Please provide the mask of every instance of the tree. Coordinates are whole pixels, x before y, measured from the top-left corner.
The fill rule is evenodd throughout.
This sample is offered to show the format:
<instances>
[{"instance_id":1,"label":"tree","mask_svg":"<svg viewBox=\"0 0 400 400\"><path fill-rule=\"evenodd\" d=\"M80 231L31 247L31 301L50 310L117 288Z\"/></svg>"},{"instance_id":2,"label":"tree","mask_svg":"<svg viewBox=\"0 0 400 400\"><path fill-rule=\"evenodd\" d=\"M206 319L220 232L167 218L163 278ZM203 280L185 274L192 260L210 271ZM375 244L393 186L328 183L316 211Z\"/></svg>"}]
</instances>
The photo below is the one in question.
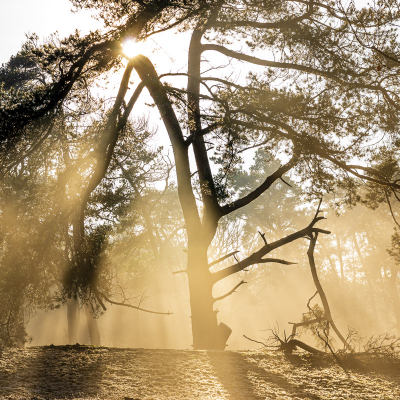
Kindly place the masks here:
<instances>
[{"instance_id":1,"label":"tree","mask_svg":"<svg viewBox=\"0 0 400 400\"><path fill-rule=\"evenodd\" d=\"M21 77L21 86L8 86L12 76L12 60L2 70L3 84L1 95L0 128L1 151L5 156L3 169L8 170L20 159L30 154L22 151L26 143L40 144L46 141L57 106L69 104L74 110L84 105L87 94L100 76L125 66L119 89L88 170L84 193L79 202L82 217L85 211L85 201L104 178L117 143L134 105L145 87L149 93L160 115L172 146L176 169L177 186L187 234L188 273L194 349L224 349L230 329L218 322L214 303L228 297L237 287L222 296L213 297L213 287L217 282L254 265L272 262L287 264L287 260L264 257L274 250L303 237L328 232L315 226L319 217L309 225L261 247L239 262L211 273L210 267L225 259L209 260L208 252L219 223L230 214L248 205L268 190L273 190L273 184L291 170L312 196L320 196L338 187L346 191L349 204L359 201L358 189L364 185L384 187L391 193L398 193L398 128L399 46L394 25L400 17L397 3L387 0L379 3L379 8L357 9L352 3L347 9L330 1L209 0L205 1L175 0L139 0L123 3L116 1L72 0L75 7L93 9L103 20L107 30L82 37L77 33L64 40L40 46L31 40L20 53L30 60ZM140 54L124 62L121 50L122 41L132 37L139 42L172 29L190 35L186 72L158 72L149 58ZM243 196L229 189L229 176L242 161L241 153L256 146L264 148L281 161L281 165ZM125 101L133 69L139 78L139 83L130 98ZM185 90L174 86L174 78L183 78L187 81ZM230 67L243 69L248 73L246 79L236 76ZM191 166L190 152L194 153L195 167ZM385 139L371 146L381 134ZM44 77L36 76L38 66Z\"/></svg>"},{"instance_id":2,"label":"tree","mask_svg":"<svg viewBox=\"0 0 400 400\"><path fill-rule=\"evenodd\" d=\"M26 342L25 322L23 316L38 309L50 309L66 303L69 343L74 345L78 340L79 307L84 307L91 343L100 346L100 335L95 318L105 309L104 303L95 296L106 298L108 302L123 302L125 306L142 309L131 304L118 292L115 265L109 262L105 263L107 243L132 195L126 188L115 183L115 164L121 165L120 159L124 159L132 180L141 186L145 177L149 185L151 179L155 181L165 174L164 167L160 161L159 151L145 149L147 142L151 136L145 120L126 124L113 157L113 165L105 179L81 203L82 185L84 190L90 149L94 147L102 128L107 110L100 113L100 120L94 120L80 132L75 112L65 112L62 108L52 123L52 133L47 144L38 147L32 155L15 160L15 164L3 179L0 195L2 210L0 221L1 244L4 249L0 262L1 280L0 297L4 306L2 311L0 333L2 343ZM145 173L142 167L151 163L157 165ZM98 104L94 103L92 107L98 112Z\"/></svg>"}]
</instances>

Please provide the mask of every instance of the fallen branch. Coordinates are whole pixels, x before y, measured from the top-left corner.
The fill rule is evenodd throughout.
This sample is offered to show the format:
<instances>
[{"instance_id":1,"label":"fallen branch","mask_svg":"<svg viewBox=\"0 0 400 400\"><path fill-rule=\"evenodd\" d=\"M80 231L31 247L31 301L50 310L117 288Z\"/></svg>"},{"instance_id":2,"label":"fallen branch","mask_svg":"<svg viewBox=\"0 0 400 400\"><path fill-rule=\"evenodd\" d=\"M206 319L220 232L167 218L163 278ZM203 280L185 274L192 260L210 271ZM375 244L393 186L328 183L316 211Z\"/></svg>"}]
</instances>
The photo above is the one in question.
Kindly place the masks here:
<instances>
[{"instance_id":1,"label":"fallen branch","mask_svg":"<svg viewBox=\"0 0 400 400\"><path fill-rule=\"evenodd\" d=\"M317 318L310 320L297 323L290 322L288 323L293 325L292 332L292 336L295 336L297 327L301 327L324 321L327 318L323 317L321 318Z\"/></svg>"},{"instance_id":2,"label":"fallen branch","mask_svg":"<svg viewBox=\"0 0 400 400\"><path fill-rule=\"evenodd\" d=\"M274 339L280 344L274 345L268 345L263 342L255 340L250 338L245 335L242 336L250 341L263 345L266 349L275 348L275 351L282 351L286 354L290 354L299 347L306 351L316 355L327 355L328 353L314 348L310 346L303 342L296 339L291 339L291 335L288 340L281 340L274 332Z\"/></svg>"},{"instance_id":3,"label":"fallen branch","mask_svg":"<svg viewBox=\"0 0 400 400\"><path fill-rule=\"evenodd\" d=\"M292 351L296 349L296 347L299 347L306 351L316 355L327 355L328 353L317 349L312 347L301 341L296 339L292 339L285 343L284 341L284 347L287 347L288 349L292 348L290 352L291 355ZM285 348L281 350L285 351Z\"/></svg>"}]
</instances>

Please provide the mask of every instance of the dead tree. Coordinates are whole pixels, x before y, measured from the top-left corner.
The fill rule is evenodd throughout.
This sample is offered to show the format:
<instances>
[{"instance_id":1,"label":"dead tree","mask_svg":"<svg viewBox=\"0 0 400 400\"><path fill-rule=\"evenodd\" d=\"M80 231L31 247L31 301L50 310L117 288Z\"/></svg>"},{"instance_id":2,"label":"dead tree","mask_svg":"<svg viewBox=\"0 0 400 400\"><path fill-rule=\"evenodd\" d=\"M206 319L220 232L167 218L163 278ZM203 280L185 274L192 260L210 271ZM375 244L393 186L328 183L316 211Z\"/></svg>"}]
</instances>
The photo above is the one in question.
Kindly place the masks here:
<instances>
[{"instance_id":1,"label":"dead tree","mask_svg":"<svg viewBox=\"0 0 400 400\"><path fill-rule=\"evenodd\" d=\"M297 333L297 328L307 326L319 324L325 321L326 325L323 329L324 338L317 329L317 333L319 337L332 352L333 351L329 343L329 339L328 335L329 327L331 327L343 344L345 349L353 352L352 348L337 327L333 319L328 301L318 276L314 256L314 252L318 237L318 233L330 234L329 231L319 229L306 231L304 236L310 241L307 253L311 272L314 284L316 288L316 292L309 300L307 304L310 313L314 314L314 318L309 320L296 323L291 323L293 326L291 335L287 338L284 334L284 339L280 338L278 333L273 330L271 338L273 342L278 343L273 346L286 353L290 354L298 347L311 353L316 354L326 354L318 350L295 338ZM324 312L323 316L317 316L310 306L310 301L318 294L322 303ZM321 220L327 218L320 216L322 199L321 198L316 212L310 226ZM261 235L266 245L265 238ZM253 340L248 338L246 339Z\"/></svg>"}]
</instances>

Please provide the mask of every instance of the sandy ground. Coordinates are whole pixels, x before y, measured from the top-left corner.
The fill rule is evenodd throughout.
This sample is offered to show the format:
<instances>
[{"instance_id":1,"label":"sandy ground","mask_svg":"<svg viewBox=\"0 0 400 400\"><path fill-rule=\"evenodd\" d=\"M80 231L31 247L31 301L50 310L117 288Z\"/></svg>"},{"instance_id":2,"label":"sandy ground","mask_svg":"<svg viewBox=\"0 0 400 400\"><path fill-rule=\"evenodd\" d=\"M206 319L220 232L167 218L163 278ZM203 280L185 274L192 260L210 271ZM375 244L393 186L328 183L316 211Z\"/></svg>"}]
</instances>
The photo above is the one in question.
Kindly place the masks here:
<instances>
[{"instance_id":1,"label":"sandy ground","mask_svg":"<svg viewBox=\"0 0 400 400\"><path fill-rule=\"evenodd\" d=\"M348 375L329 358L323 359L314 356L294 355L287 357L277 353L251 352L217 352L168 350L100 348L85 346L70 346L54 347L31 347L25 350L4 350L0 357L0 399L7 399L156 399L219 399L259 400L264 399L391 399L400 400L400 362L381 361L373 365L364 361L350 362Z\"/></svg>"}]
</instances>

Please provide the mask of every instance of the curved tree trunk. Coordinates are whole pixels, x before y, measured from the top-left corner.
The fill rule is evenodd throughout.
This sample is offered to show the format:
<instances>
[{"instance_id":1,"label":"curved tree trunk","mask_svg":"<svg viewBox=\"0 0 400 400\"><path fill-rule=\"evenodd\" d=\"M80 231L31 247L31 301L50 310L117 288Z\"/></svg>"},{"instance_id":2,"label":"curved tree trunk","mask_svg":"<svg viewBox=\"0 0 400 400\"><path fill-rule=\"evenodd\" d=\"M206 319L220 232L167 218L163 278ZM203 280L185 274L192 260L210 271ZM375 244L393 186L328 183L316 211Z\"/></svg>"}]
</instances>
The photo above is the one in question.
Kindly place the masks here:
<instances>
[{"instance_id":1,"label":"curved tree trunk","mask_svg":"<svg viewBox=\"0 0 400 400\"><path fill-rule=\"evenodd\" d=\"M345 348L348 348L351 352L353 350L341 333L332 318L331 312L327 298L322 286L319 280L316 268L314 257L314 251L318 235L318 233L310 237L310 244L307 253L314 283L323 305L324 311L324 315L325 319L329 322L332 328L338 337L342 342Z\"/></svg>"}]
</instances>

